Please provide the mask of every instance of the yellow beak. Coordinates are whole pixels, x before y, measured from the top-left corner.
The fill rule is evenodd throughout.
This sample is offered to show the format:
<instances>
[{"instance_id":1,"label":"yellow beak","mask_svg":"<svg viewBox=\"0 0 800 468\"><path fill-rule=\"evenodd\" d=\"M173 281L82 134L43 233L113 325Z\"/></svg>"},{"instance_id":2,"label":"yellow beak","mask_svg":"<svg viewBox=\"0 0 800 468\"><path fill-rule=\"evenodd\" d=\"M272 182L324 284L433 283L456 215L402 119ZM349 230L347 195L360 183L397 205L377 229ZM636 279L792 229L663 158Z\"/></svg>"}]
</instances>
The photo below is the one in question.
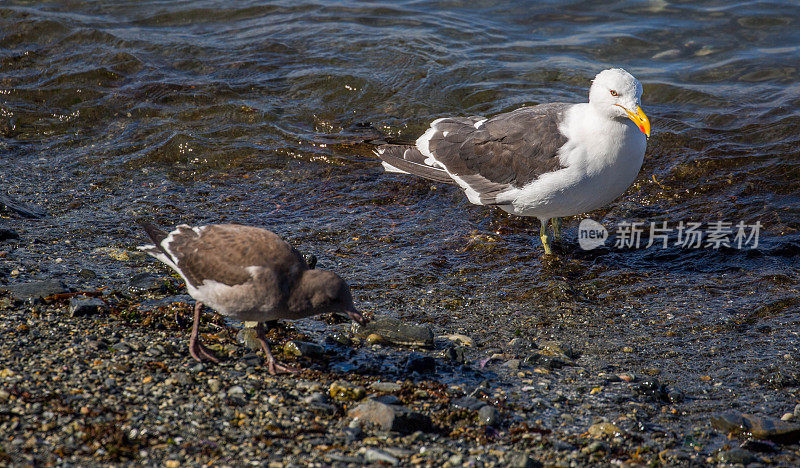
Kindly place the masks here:
<instances>
[{"instance_id":1,"label":"yellow beak","mask_svg":"<svg viewBox=\"0 0 800 468\"><path fill-rule=\"evenodd\" d=\"M636 109L637 113L634 113L624 107L620 106L627 114L632 121L637 124L638 128L648 137L650 136L650 131L651 129L649 120L642 110L640 106L637 105Z\"/></svg>"}]
</instances>

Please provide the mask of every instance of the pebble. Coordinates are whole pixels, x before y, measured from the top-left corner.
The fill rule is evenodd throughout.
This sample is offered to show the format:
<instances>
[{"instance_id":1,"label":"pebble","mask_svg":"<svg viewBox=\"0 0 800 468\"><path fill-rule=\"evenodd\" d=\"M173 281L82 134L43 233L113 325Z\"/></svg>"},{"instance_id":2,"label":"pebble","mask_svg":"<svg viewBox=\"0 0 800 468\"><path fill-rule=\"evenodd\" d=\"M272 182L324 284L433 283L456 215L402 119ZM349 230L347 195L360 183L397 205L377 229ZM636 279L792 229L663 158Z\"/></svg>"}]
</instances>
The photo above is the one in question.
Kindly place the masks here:
<instances>
[{"instance_id":1,"label":"pebble","mask_svg":"<svg viewBox=\"0 0 800 468\"><path fill-rule=\"evenodd\" d=\"M257 339L257 333L255 328L250 327L246 327L239 330L237 334L237 342L247 348L251 350L259 350L261 346L260 342Z\"/></svg>"},{"instance_id":2,"label":"pebble","mask_svg":"<svg viewBox=\"0 0 800 468\"><path fill-rule=\"evenodd\" d=\"M445 338L453 342L462 346L469 347L474 347L475 344L473 339L468 336L461 334L452 334L450 335L446 335Z\"/></svg>"},{"instance_id":3,"label":"pebble","mask_svg":"<svg viewBox=\"0 0 800 468\"><path fill-rule=\"evenodd\" d=\"M765 439L784 444L790 444L800 441L800 425L772 418L758 416L733 412L725 412L711 416L711 426L722 431L745 435L749 434L756 438Z\"/></svg>"},{"instance_id":4,"label":"pebble","mask_svg":"<svg viewBox=\"0 0 800 468\"><path fill-rule=\"evenodd\" d=\"M310 395L304 398L302 402L309 404L322 403L326 403L328 399L326 395L320 392L315 392Z\"/></svg>"},{"instance_id":5,"label":"pebble","mask_svg":"<svg viewBox=\"0 0 800 468\"><path fill-rule=\"evenodd\" d=\"M633 373L629 373L625 372L627 373L622 373L618 375L618 376L621 381L628 382L633 382L637 379Z\"/></svg>"},{"instance_id":6,"label":"pebble","mask_svg":"<svg viewBox=\"0 0 800 468\"><path fill-rule=\"evenodd\" d=\"M130 278L128 285L128 289L133 292L139 292L163 290L166 284L164 280L147 273L139 273Z\"/></svg>"},{"instance_id":7,"label":"pebble","mask_svg":"<svg viewBox=\"0 0 800 468\"><path fill-rule=\"evenodd\" d=\"M293 340L288 342L284 346L284 353L288 355L295 356L316 357L321 357L324 353L324 349L321 345L314 343Z\"/></svg>"},{"instance_id":8,"label":"pebble","mask_svg":"<svg viewBox=\"0 0 800 468\"><path fill-rule=\"evenodd\" d=\"M541 464L531 459L529 455L525 453L516 453L511 456L509 463L509 468L536 468L541 466Z\"/></svg>"},{"instance_id":9,"label":"pebble","mask_svg":"<svg viewBox=\"0 0 800 468\"><path fill-rule=\"evenodd\" d=\"M372 463L383 462L388 463L392 465L397 465L401 462L399 459L393 456L382 450L367 448L364 454L365 459L368 463Z\"/></svg>"},{"instance_id":10,"label":"pebble","mask_svg":"<svg viewBox=\"0 0 800 468\"><path fill-rule=\"evenodd\" d=\"M94 270L83 268L85 269L81 269L78 273L78 276L82 278L83 279L89 280L97 278L97 274Z\"/></svg>"},{"instance_id":11,"label":"pebble","mask_svg":"<svg viewBox=\"0 0 800 468\"><path fill-rule=\"evenodd\" d=\"M612 423L602 422L593 425L589 427L588 431L589 435L595 438L601 438L605 436L616 437L621 435L622 431L619 427Z\"/></svg>"},{"instance_id":12,"label":"pebble","mask_svg":"<svg viewBox=\"0 0 800 468\"><path fill-rule=\"evenodd\" d=\"M583 454L589 454L597 452L602 450L606 450L606 447L604 443L600 441L595 441L584 447L579 451Z\"/></svg>"},{"instance_id":13,"label":"pebble","mask_svg":"<svg viewBox=\"0 0 800 468\"><path fill-rule=\"evenodd\" d=\"M740 448L735 448L720 452L718 456L719 461L723 463L746 465L758 461L757 457L750 451Z\"/></svg>"},{"instance_id":14,"label":"pebble","mask_svg":"<svg viewBox=\"0 0 800 468\"><path fill-rule=\"evenodd\" d=\"M74 317L92 315L106 309L106 305L101 299L82 296L71 297L68 308L70 316Z\"/></svg>"},{"instance_id":15,"label":"pebble","mask_svg":"<svg viewBox=\"0 0 800 468\"><path fill-rule=\"evenodd\" d=\"M452 400L451 405L456 408L468 409L471 410L476 411L487 405L486 401L472 397L467 396Z\"/></svg>"},{"instance_id":16,"label":"pebble","mask_svg":"<svg viewBox=\"0 0 800 468\"><path fill-rule=\"evenodd\" d=\"M236 385L238 386L233 386L228 389L226 393L230 396L237 395L243 395L244 393L244 389L240 386Z\"/></svg>"},{"instance_id":17,"label":"pebble","mask_svg":"<svg viewBox=\"0 0 800 468\"><path fill-rule=\"evenodd\" d=\"M370 385L370 389L377 392L393 393L402 390L402 385L397 383L389 382L375 382Z\"/></svg>"},{"instance_id":18,"label":"pebble","mask_svg":"<svg viewBox=\"0 0 800 468\"><path fill-rule=\"evenodd\" d=\"M210 378L212 379L208 379L207 383L210 390L214 393L216 393L220 391L221 387L221 383L218 379Z\"/></svg>"},{"instance_id":19,"label":"pebble","mask_svg":"<svg viewBox=\"0 0 800 468\"><path fill-rule=\"evenodd\" d=\"M440 352L439 356L446 360L453 361L459 363L466 363L467 360L465 348L461 346L449 346Z\"/></svg>"},{"instance_id":20,"label":"pebble","mask_svg":"<svg viewBox=\"0 0 800 468\"><path fill-rule=\"evenodd\" d=\"M500 421L500 415L497 409L490 405L485 405L478 410L478 417L479 421L482 425L491 426L496 426Z\"/></svg>"},{"instance_id":21,"label":"pebble","mask_svg":"<svg viewBox=\"0 0 800 468\"><path fill-rule=\"evenodd\" d=\"M363 399L366 395L366 391L364 387L358 386L342 380L338 380L330 385L328 393L333 399L341 401L357 401Z\"/></svg>"},{"instance_id":22,"label":"pebble","mask_svg":"<svg viewBox=\"0 0 800 468\"><path fill-rule=\"evenodd\" d=\"M391 344L410 346L431 347L434 342L434 335L431 329L425 326L409 323L405 323L393 318L381 318L373 320L362 326L356 323L353 324L353 331L355 335L364 338L374 334L378 335Z\"/></svg>"},{"instance_id":23,"label":"pebble","mask_svg":"<svg viewBox=\"0 0 800 468\"><path fill-rule=\"evenodd\" d=\"M502 364L504 365L503 366L508 368L512 370L518 370L520 367L521 362L520 359L511 359Z\"/></svg>"},{"instance_id":24,"label":"pebble","mask_svg":"<svg viewBox=\"0 0 800 468\"><path fill-rule=\"evenodd\" d=\"M790 413L788 412L784 414L783 414L781 418L782 421L789 421L793 419L794 419L794 413Z\"/></svg>"},{"instance_id":25,"label":"pebble","mask_svg":"<svg viewBox=\"0 0 800 468\"><path fill-rule=\"evenodd\" d=\"M540 353L544 355L561 358L567 360L571 360L576 359L580 354L570 346L563 343L552 341L546 341L541 343L540 344Z\"/></svg>"},{"instance_id":26,"label":"pebble","mask_svg":"<svg viewBox=\"0 0 800 468\"><path fill-rule=\"evenodd\" d=\"M381 335L374 333L372 333L367 336L365 340L368 344L373 345L382 344L387 342Z\"/></svg>"},{"instance_id":27,"label":"pebble","mask_svg":"<svg viewBox=\"0 0 800 468\"><path fill-rule=\"evenodd\" d=\"M800 418L800 404L797 404L794 408L793 413L795 416L796 417Z\"/></svg>"},{"instance_id":28,"label":"pebble","mask_svg":"<svg viewBox=\"0 0 800 468\"><path fill-rule=\"evenodd\" d=\"M419 431L429 432L433 431L433 424L431 420L428 416L410 410L400 405L392 405L383 403L374 399L368 399L348 411L348 416L352 418L357 418L362 421L369 422L378 425L382 430L398 432L404 434L409 434Z\"/></svg>"},{"instance_id":29,"label":"pebble","mask_svg":"<svg viewBox=\"0 0 800 468\"><path fill-rule=\"evenodd\" d=\"M337 331L330 334L326 336L325 341L329 344L333 344L345 346L352 346L353 342L346 334Z\"/></svg>"}]
</instances>

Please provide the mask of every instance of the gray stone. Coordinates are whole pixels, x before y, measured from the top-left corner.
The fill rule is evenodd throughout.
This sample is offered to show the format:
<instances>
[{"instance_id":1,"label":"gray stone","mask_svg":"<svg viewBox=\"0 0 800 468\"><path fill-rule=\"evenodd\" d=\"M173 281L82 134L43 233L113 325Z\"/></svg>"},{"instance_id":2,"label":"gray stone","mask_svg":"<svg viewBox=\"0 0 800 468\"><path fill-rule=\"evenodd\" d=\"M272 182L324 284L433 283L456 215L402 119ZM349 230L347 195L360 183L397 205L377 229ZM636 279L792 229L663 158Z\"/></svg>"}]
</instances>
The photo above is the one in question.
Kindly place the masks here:
<instances>
[{"instance_id":1,"label":"gray stone","mask_svg":"<svg viewBox=\"0 0 800 468\"><path fill-rule=\"evenodd\" d=\"M380 392L391 393L399 391L402 389L402 385L396 383L390 382L376 382L372 384L371 383L370 387L373 391Z\"/></svg>"},{"instance_id":2,"label":"gray stone","mask_svg":"<svg viewBox=\"0 0 800 468\"><path fill-rule=\"evenodd\" d=\"M518 359L510 359L503 364L504 367L506 367L511 370L518 370L520 367L521 361Z\"/></svg>"},{"instance_id":3,"label":"gray stone","mask_svg":"<svg viewBox=\"0 0 800 468\"><path fill-rule=\"evenodd\" d=\"M580 450L580 453L585 454L591 454L602 450L603 451L607 449L604 443L600 441L594 441L585 447Z\"/></svg>"},{"instance_id":4,"label":"gray stone","mask_svg":"<svg viewBox=\"0 0 800 468\"><path fill-rule=\"evenodd\" d=\"M800 404L798 404L794 407L793 414L796 416L794 417L800 418Z\"/></svg>"},{"instance_id":5,"label":"gray stone","mask_svg":"<svg viewBox=\"0 0 800 468\"><path fill-rule=\"evenodd\" d=\"M303 399L304 403L310 404L319 403L327 403L328 399L328 396L321 392L315 392L308 396Z\"/></svg>"},{"instance_id":6,"label":"gray stone","mask_svg":"<svg viewBox=\"0 0 800 468\"><path fill-rule=\"evenodd\" d=\"M784 444L790 444L800 441L800 425L783 421L777 419L733 412L723 412L715 415L711 417L711 421L712 427L725 432L729 432L738 434L751 435L756 438L765 439Z\"/></svg>"},{"instance_id":7,"label":"gray stone","mask_svg":"<svg viewBox=\"0 0 800 468\"><path fill-rule=\"evenodd\" d=\"M138 292L160 290L165 287L165 281L147 273L140 273L135 275L130 279L128 287L130 291Z\"/></svg>"},{"instance_id":8,"label":"gray stone","mask_svg":"<svg viewBox=\"0 0 800 468\"><path fill-rule=\"evenodd\" d=\"M69 291L62 281L58 280L47 280L42 281L3 286L2 288L10 292L13 297L17 299L31 299L44 298L52 295L68 293Z\"/></svg>"},{"instance_id":9,"label":"gray stone","mask_svg":"<svg viewBox=\"0 0 800 468\"><path fill-rule=\"evenodd\" d=\"M215 393L219 392L221 388L221 382L217 379L211 378L213 379L208 379L207 383L209 387L210 390Z\"/></svg>"},{"instance_id":10,"label":"gray stone","mask_svg":"<svg viewBox=\"0 0 800 468\"><path fill-rule=\"evenodd\" d=\"M106 305L101 299L97 298L81 296L71 297L68 308L71 317L92 315L106 309Z\"/></svg>"},{"instance_id":11,"label":"gray stone","mask_svg":"<svg viewBox=\"0 0 800 468\"><path fill-rule=\"evenodd\" d=\"M478 414L479 422L483 425L492 426L496 426L500 421L500 415L496 408L490 405L485 405L478 410Z\"/></svg>"},{"instance_id":12,"label":"gray stone","mask_svg":"<svg viewBox=\"0 0 800 468\"><path fill-rule=\"evenodd\" d=\"M434 430L432 421L428 416L414 412L402 406L386 404L373 399L369 399L348 411L348 416L352 418L358 418L362 421L373 423L381 427L382 430L398 432L404 434L408 434L418 431L430 432Z\"/></svg>"},{"instance_id":13,"label":"gray stone","mask_svg":"<svg viewBox=\"0 0 800 468\"><path fill-rule=\"evenodd\" d=\"M531 459L526 453L517 453L512 455L509 462L509 468L538 468L542 466L541 463Z\"/></svg>"},{"instance_id":14,"label":"gray stone","mask_svg":"<svg viewBox=\"0 0 800 468\"><path fill-rule=\"evenodd\" d=\"M401 322L400 320L392 318L380 318L369 322L365 325L353 324L353 333L360 338L365 338L370 335L375 334L380 336L387 342L391 344L410 346L416 346L431 347L434 342L434 335L431 329L425 326Z\"/></svg>"},{"instance_id":15,"label":"gray stone","mask_svg":"<svg viewBox=\"0 0 800 468\"><path fill-rule=\"evenodd\" d=\"M750 463L757 462L758 458L750 451L740 448L734 448L719 453L718 458L720 462L731 464L739 464L746 465Z\"/></svg>"},{"instance_id":16,"label":"gray stone","mask_svg":"<svg viewBox=\"0 0 800 468\"><path fill-rule=\"evenodd\" d=\"M463 409L467 409L476 411L487 405L485 401L475 398L466 396L453 400L451 403L454 407Z\"/></svg>"},{"instance_id":17,"label":"gray stone","mask_svg":"<svg viewBox=\"0 0 800 468\"><path fill-rule=\"evenodd\" d=\"M365 459L368 463L372 463L383 462L388 463L392 465L397 465L400 463L399 459L381 450L371 448L367 448L365 452Z\"/></svg>"},{"instance_id":18,"label":"gray stone","mask_svg":"<svg viewBox=\"0 0 800 468\"><path fill-rule=\"evenodd\" d=\"M237 342L238 342L247 348L253 350L257 350L261 347L260 343L257 339L257 331L253 328L247 327L239 330L237 334Z\"/></svg>"},{"instance_id":19,"label":"gray stone","mask_svg":"<svg viewBox=\"0 0 800 468\"><path fill-rule=\"evenodd\" d=\"M98 276L97 275L93 270L84 268L85 269L81 269L78 273L78 277L79 276L83 279L89 280L94 279Z\"/></svg>"},{"instance_id":20,"label":"gray stone","mask_svg":"<svg viewBox=\"0 0 800 468\"><path fill-rule=\"evenodd\" d=\"M314 343L293 340L288 342L284 346L284 353L288 355L311 357L311 358L320 357L324 354L324 349L321 345Z\"/></svg>"}]
</instances>

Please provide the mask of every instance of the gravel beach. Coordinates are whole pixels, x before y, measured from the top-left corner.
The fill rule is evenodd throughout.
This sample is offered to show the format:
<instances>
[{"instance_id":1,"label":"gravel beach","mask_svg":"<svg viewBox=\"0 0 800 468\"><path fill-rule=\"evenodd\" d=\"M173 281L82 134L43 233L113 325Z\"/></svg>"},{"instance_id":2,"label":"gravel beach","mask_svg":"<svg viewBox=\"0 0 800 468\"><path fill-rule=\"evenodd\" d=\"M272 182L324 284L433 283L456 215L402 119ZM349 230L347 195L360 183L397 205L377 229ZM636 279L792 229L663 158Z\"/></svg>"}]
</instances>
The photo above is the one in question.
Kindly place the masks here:
<instances>
[{"instance_id":1,"label":"gravel beach","mask_svg":"<svg viewBox=\"0 0 800 468\"><path fill-rule=\"evenodd\" d=\"M633 365L626 371L562 343L547 341L536 343L518 337L498 347L478 346L471 337L393 320L377 319L370 330L353 330L350 324L321 325L322 333L302 333L304 321L271 329L268 335L285 361L307 367L297 375L269 376L261 356L248 349L246 337L215 314L206 314L201 331L210 348L226 360L220 365L199 364L188 356L187 339L192 307L173 277L133 277L133 287L123 291L103 291L90 298L58 289L60 282L32 283L0 298L0 331L4 338L0 351L0 429L5 435L0 453L2 463L17 466L351 466L374 465L425 466L545 466L794 465L800 458L795 442L800 438L800 426L784 422L756 438L742 433L740 421L720 422L711 418L688 431L681 427L689 401L705 398L659 382L659 370ZM398 346L393 342L413 342L430 333L430 346ZM37 288L50 297L37 298Z\"/></svg>"}]
</instances>

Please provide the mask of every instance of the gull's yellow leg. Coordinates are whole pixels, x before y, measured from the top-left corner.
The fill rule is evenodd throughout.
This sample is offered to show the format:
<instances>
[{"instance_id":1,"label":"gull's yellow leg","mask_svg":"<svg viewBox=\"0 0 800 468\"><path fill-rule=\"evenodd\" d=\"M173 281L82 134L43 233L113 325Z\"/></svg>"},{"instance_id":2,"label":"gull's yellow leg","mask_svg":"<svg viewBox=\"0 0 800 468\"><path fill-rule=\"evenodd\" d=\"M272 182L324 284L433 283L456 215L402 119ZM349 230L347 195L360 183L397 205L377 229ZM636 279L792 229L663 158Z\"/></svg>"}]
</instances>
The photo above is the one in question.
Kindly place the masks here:
<instances>
[{"instance_id":1,"label":"gull's yellow leg","mask_svg":"<svg viewBox=\"0 0 800 468\"><path fill-rule=\"evenodd\" d=\"M561 241L562 237L561 228L561 219L558 217L551 219L551 222L553 230L554 240L557 241Z\"/></svg>"},{"instance_id":2,"label":"gull's yellow leg","mask_svg":"<svg viewBox=\"0 0 800 468\"><path fill-rule=\"evenodd\" d=\"M540 236L544 250L546 255L552 255L552 251L550 241L547 235L547 230L546 228L548 220L541 221Z\"/></svg>"}]
</instances>

